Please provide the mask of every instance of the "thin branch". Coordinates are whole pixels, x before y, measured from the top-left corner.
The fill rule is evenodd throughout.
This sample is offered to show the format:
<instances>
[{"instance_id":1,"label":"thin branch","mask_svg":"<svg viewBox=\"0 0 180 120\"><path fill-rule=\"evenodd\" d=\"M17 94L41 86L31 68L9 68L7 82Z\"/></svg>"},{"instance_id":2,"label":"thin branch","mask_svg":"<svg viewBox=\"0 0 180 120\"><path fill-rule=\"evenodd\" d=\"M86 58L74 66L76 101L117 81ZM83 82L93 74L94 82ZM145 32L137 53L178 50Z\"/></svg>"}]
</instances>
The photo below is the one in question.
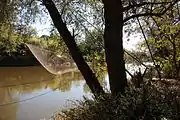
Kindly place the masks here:
<instances>
[{"instance_id":1,"label":"thin branch","mask_svg":"<svg viewBox=\"0 0 180 120\"><path fill-rule=\"evenodd\" d=\"M124 70L130 75L132 79L134 78L133 74L132 74L126 69Z\"/></svg>"},{"instance_id":2,"label":"thin branch","mask_svg":"<svg viewBox=\"0 0 180 120\"><path fill-rule=\"evenodd\" d=\"M154 58L151 50L147 39L143 30L142 26L138 17L136 17L137 20L141 30L144 38L147 46L150 53L151 58L155 67L158 74L160 81L161 79L161 74L157 67L156 62L155 64L155 59Z\"/></svg>"},{"instance_id":3,"label":"thin branch","mask_svg":"<svg viewBox=\"0 0 180 120\"><path fill-rule=\"evenodd\" d=\"M133 4L127 6L123 8L123 12L126 11L127 11L136 7L141 7L147 5L152 5L150 6L155 5L157 5L168 4L172 2L143 2L139 4L135 4L131 5Z\"/></svg>"},{"instance_id":4,"label":"thin branch","mask_svg":"<svg viewBox=\"0 0 180 120\"><path fill-rule=\"evenodd\" d=\"M124 52L135 60L141 64L145 67L148 68L148 67L135 56L131 54L125 50L124 51Z\"/></svg>"},{"instance_id":5,"label":"thin branch","mask_svg":"<svg viewBox=\"0 0 180 120\"><path fill-rule=\"evenodd\" d=\"M82 18L90 25L96 29L96 30L102 32L94 25L92 25L94 24L90 22L85 18L77 11L73 11L75 12Z\"/></svg>"},{"instance_id":6,"label":"thin branch","mask_svg":"<svg viewBox=\"0 0 180 120\"><path fill-rule=\"evenodd\" d=\"M175 2L171 4L163 11L159 13L147 13L135 14L128 17L123 20L123 22L126 22L131 19L144 16L153 16L160 17L164 14L172 7L180 0L176 0Z\"/></svg>"},{"instance_id":7,"label":"thin branch","mask_svg":"<svg viewBox=\"0 0 180 120\"><path fill-rule=\"evenodd\" d=\"M92 24L86 19L80 15L77 11L74 10L70 12L72 13L72 14L80 24L89 34L92 38L96 39L94 35L92 35L92 33L84 26L82 22L80 22L78 18L73 12L75 12L79 15L87 22L99 32L103 32L101 31ZM99 46L104 48L104 45L103 45L100 43L101 46ZM102 41L104 40L102 39L101 39ZM98 40L97 42L99 42Z\"/></svg>"},{"instance_id":8,"label":"thin branch","mask_svg":"<svg viewBox=\"0 0 180 120\"><path fill-rule=\"evenodd\" d=\"M177 2L177 5L178 15L180 15L179 4Z\"/></svg>"},{"instance_id":9,"label":"thin branch","mask_svg":"<svg viewBox=\"0 0 180 120\"><path fill-rule=\"evenodd\" d=\"M60 13L61 17L64 13L67 5L69 5L71 1L67 1L64 5L61 10L61 15ZM64 0L64 2L65 2L65 1Z\"/></svg>"},{"instance_id":10,"label":"thin branch","mask_svg":"<svg viewBox=\"0 0 180 120\"><path fill-rule=\"evenodd\" d=\"M143 14L139 14L131 15L131 16L124 19L123 22L127 22L129 20L137 17L148 16L152 16L161 17L162 14L160 13L141 13Z\"/></svg>"},{"instance_id":11,"label":"thin branch","mask_svg":"<svg viewBox=\"0 0 180 120\"><path fill-rule=\"evenodd\" d=\"M65 9L67 5L66 3L62 8L60 16L61 14L61 17L64 13Z\"/></svg>"}]
</instances>

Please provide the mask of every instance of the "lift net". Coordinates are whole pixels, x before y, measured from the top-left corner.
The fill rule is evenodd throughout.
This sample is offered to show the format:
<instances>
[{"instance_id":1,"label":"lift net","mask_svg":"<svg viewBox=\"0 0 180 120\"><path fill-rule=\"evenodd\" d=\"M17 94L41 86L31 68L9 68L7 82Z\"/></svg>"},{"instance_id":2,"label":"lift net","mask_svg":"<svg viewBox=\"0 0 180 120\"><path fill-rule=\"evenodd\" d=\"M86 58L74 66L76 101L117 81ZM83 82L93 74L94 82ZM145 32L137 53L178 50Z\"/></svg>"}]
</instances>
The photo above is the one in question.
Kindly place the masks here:
<instances>
[{"instance_id":1,"label":"lift net","mask_svg":"<svg viewBox=\"0 0 180 120\"><path fill-rule=\"evenodd\" d=\"M59 56L53 52L40 47L41 46L30 44L25 44L27 45L29 49L35 57L45 69L51 73L56 75L72 71L77 70L77 68L75 64L71 61L63 57Z\"/></svg>"}]
</instances>

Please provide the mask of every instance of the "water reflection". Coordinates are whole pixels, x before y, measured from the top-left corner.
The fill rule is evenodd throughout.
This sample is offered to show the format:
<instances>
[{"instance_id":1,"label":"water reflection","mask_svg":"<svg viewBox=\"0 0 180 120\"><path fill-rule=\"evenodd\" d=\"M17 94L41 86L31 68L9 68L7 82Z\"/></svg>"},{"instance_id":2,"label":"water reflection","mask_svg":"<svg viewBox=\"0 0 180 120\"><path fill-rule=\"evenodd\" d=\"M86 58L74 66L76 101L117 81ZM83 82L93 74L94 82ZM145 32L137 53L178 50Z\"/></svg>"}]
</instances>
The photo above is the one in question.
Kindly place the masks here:
<instances>
[{"instance_id":1,"label":"water reflection","mask_svg":"<svg viewBox=\"0 0 180 120\"><path fill-rule=\"evenodd\" d=\"M57 110L62 107L67 107L71 104L67 103L67 99L75 100L82 99L82 95L89 95L89 89L83 78L79 72L75 71L64 73L58 76L51 74L41 67L0 67L0 120L38 120L44 118L48 118ZM106 72L100 69L94 70L100 81L100 83L104 83L103 87L104 85L109 91L108 75L105 76ZM140 66L134 67L130 64L126 65L126 69L128 69L132 73Z\"/></svg>"},{"instance_id":2,"label":"water reflection","mask_svg":"<svg viewBox=\"0 0 180 120\"><path fill-rule=\"evenodd\" d=\"M44 117L49 117L53 114L52 113L59 109L59 108L64 106L68 104L66 103L67 99L81 99L83 95L87 95L86 94L83 87L85 83L82 76L81 75L78 71L74 71L62 74L58 76L53 75L47 72L44 68L40 67L18 67L20 68L14 67L1 67L0 70L0 120L36 120L40 119ZM22 102L17 102L17 101L21 101ZM41 95L43 96L38 96ZM36 96L38 97L33 97Z\"/></svg>"}]
</instances>

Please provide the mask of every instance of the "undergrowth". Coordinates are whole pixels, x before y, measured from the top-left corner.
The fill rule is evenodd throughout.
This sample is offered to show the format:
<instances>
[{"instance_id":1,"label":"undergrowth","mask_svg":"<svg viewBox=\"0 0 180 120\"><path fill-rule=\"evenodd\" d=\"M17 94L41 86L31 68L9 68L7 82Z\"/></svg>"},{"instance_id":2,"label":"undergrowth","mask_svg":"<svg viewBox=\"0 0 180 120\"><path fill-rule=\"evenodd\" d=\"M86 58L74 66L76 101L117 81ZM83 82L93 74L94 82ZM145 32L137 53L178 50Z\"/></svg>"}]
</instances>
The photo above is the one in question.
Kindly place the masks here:
<instances>
[{"instance_id":1,"label":"undergrowth","mask_svg":"<svg viewBox=\"0 0 180 120\"><path fill-rule=\"evenodd\" d=\"M180 89L174 89L175 87L156 86L152 85L146 85L148 84L144 85L140 88L127 88L124 94L123 95L113 96L109 93L102 95L95 99L95 98L91 99L84 97L84 100L80 101L76 101L72 103L76 106L72 108L67 110L64 110L53 116L54 120L160 120L164 119L171 120L180 120Z\"/></svg>"}]
</instances>

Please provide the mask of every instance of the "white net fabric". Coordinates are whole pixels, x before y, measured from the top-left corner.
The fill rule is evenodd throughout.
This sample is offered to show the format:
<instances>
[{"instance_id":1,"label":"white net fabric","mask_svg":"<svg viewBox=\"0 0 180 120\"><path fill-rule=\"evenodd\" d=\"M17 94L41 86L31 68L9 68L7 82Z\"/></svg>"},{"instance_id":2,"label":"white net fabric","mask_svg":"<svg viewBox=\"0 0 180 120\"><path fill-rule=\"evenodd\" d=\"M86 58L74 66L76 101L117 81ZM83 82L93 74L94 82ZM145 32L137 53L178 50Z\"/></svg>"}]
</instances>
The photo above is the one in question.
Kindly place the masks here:
<instances>
[{"instance_id":1,"label":"white net fabric","mask_svg":"<svg viewBox=\"0 0 180 120\"><path fill-rule=\"evenodd\" d=\"M44 68L48 71L53 74L57 74L56 75L72 71L77 70L77 68L75 64L71 61L64 58L55 54L51 51L44 49L37 45L30 44L26 44L32 53Z\"/></svg>"}]
</instances>

